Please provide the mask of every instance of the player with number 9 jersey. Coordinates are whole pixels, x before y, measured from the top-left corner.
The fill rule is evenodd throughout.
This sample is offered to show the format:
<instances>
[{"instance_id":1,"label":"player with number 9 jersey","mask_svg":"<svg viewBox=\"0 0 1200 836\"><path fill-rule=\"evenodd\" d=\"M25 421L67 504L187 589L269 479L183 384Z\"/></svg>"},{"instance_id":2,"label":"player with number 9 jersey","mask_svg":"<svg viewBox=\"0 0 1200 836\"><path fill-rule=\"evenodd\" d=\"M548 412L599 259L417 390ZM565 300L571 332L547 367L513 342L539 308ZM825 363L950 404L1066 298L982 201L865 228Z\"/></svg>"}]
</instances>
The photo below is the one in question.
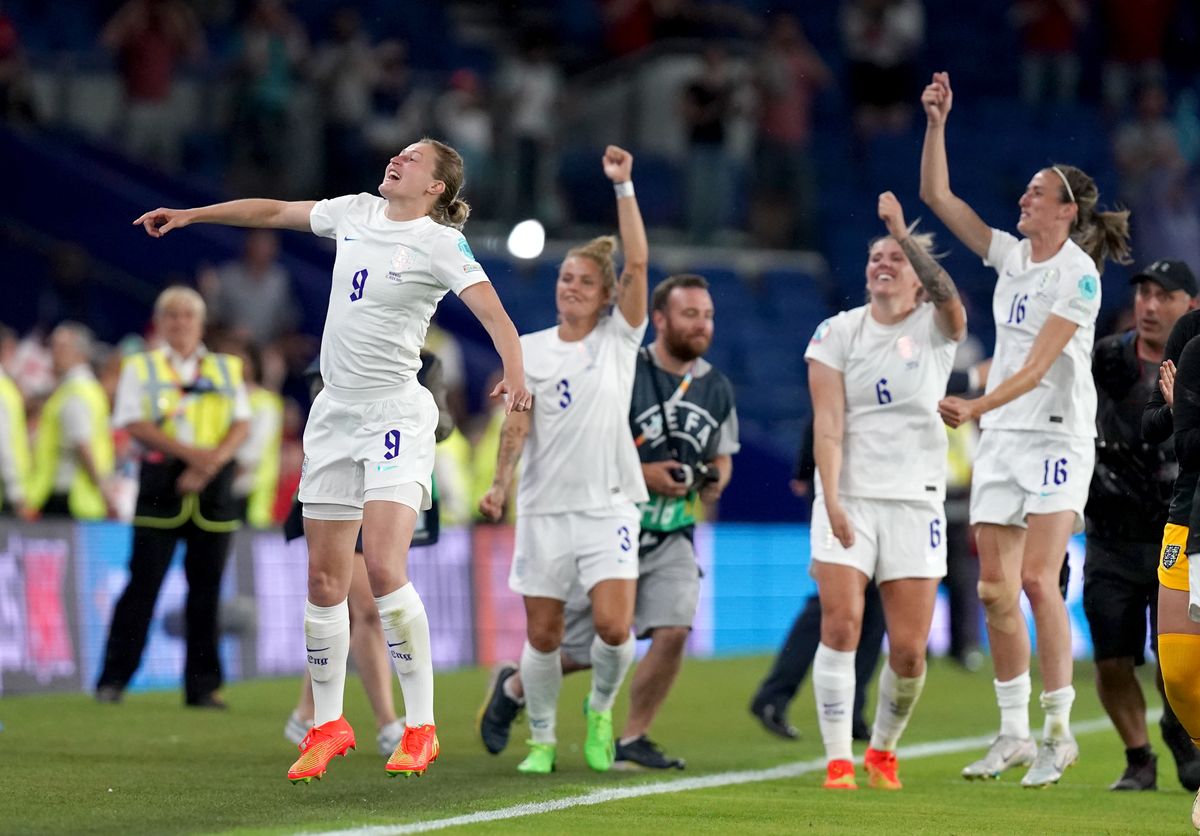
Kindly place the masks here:
<instances>
[{"instance_id":1,"label":"player with number 9 jersey","mask_svg":"<svg viewBox=\"0 0 1200 836\"><path fill-rule=\"evenodd\" d=\"M406 727L385 768L389 775L423 774L440 753L433 712L433 673L428 621L421 598L407 578L407 556L419 512L430 507L437 410L431 394L416 380L420 352L432 314L445 292L454 291L487 329L504 364L504 376L492 395L505 395L509 411L528 410L532 398L525 386L519 336L460 230L470 211L460 194L464 179L462 158L452 147L428 138L412 144L388 161L377 197L366 193L319 201L240 200L188 210L159 208L136 219L153 238L194 223L293 229L335 239L337 248L321 352L324 388L314 403L304 433L305 458L300 489L309 553L308 598L305 611L306 653L313 689L315 724L300 744L300 756L287 773L293 783L321 778L331 760L355 747L354 732L342 714L349 635L348 597L360 527L368 577L406 704Z\"/></svg>"}]
</instances>

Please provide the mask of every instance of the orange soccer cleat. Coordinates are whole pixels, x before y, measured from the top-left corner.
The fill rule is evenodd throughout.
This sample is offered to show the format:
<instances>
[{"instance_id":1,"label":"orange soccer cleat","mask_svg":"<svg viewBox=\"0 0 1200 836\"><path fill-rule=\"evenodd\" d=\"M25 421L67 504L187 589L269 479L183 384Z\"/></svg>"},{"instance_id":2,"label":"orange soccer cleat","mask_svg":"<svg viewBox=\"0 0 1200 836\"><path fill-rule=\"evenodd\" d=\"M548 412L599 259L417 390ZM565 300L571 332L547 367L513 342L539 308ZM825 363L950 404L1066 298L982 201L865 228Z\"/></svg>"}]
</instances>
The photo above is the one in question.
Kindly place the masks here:
<instances>
[{"instance_id":1,"label":"orange soccer cleat","mask_svg":"<svg viewBox=\"0 0 1200 836\"><path fill-rule=\"evenodd\" d=\"M898 777L898 763L894 751L885 751L868 748L864 756L864 765L869 777L869 786L874 789L899 790L903 786Z\"/></svg>"},{"instance_id":2,"label":"orange soccer cleat","mask_svg":"<svg viewBox=\"0 0 1200 836\"><path fill-rule=\"evenodd\" d=\"M406 726L400 742L387 762L385 769L389 776L402 775L409 777L415 775L419 777L425 773L429 765L436 760L440 752L440 746L436 733L435 724L424 724L416 727Z\"/></svg>"},{"instance_id":3,"label":"orange soccer cleat","mask_svg":"<svg viewBox=\"0 0 1200 836\"><path fill-rule=\"evenodd\" d=\"M299 746L301 755L288 771L288 778L294 784L302 781L308 784L314 778L319 780L324 774L330 761L336 756L345 756L349 750L355 749L355 739L353 730L342 716L336 719L310 728Z\"/></svg>"},{"instance_id":4,"label":"orange soccer cleat","mask_svg":"<svg viewBox=\"0 0 1200 836\"><path fill-rule=\"evenodd\" d=\"M838 759L829 761L827 765L827 776L823 786L828 789L857 790L854 766L851 760Z\"/></svg>"}]
</instances>

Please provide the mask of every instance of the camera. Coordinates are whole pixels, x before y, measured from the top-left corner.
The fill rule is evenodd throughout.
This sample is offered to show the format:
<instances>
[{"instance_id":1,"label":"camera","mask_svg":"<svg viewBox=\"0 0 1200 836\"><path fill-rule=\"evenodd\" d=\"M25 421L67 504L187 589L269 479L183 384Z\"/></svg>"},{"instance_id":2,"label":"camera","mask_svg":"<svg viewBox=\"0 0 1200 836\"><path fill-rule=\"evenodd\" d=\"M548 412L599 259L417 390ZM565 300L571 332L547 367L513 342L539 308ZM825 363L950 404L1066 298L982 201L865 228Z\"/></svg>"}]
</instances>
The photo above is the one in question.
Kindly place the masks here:
<instances>
[{"instance_id":1,"label":"camera","mask_svg":"<svg viewBox=\"0 0 1200 836\"><path fill-rule=\"evenodd\" d=\"M716 468L704 462L699 462L694 465L682 464L669 472L673 480L686 485L689 492L701 490L708 485L719 481L720 475Z\"/></svg>"}]
</instances>

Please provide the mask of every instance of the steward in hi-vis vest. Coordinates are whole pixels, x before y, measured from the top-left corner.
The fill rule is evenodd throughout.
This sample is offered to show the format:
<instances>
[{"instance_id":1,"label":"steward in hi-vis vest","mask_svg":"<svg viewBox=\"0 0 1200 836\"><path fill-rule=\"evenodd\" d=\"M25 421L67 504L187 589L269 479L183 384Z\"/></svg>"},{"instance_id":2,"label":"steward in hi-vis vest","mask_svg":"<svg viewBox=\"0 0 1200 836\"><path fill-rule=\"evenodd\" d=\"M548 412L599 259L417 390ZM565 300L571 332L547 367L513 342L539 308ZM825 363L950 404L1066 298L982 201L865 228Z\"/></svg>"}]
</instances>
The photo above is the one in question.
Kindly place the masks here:
<instances>
[{"instance_id":1,"label":"steward in hi-vis vest","mask_svg":"<svg viewBox=\"0 0 1200 836\"><path fill-rule=\"evenodd\" d=\"M124 428L143 448L128 585L114 609L103 668L95 695L100 702L117 702L140 662L157 595L180 539L186 544L184 566L187 577L185 699L190 706L224 708L217 691L223 681L217 649L217 611L221 577L232 533L240 524L233 489L236 452L247 437L250 408L239 358L208 351L201 343L206 305L196 290L173 286L162 293L155 305L155 332L165 340L166 346L130 357L124 362L115 400L113 425Z\"/></svg>"},{"instance_id":2,"label":"steward in hi-vis vest","mask_svg":"<svg viewBox=\"0 0 1200 836\"><path fill-rule=\"evenodd\" d=\"M53 365L59 384L42 409L33 452L33 469L22 515L29 519L42 515L69 516L83 520L99 520L108 517L110 505L102 489L113 469L114 449L109 422L109 400L89 365L94 341L90 330L77 323L65 322L54 328L49 341Z\"/></svg>"}]
</instances>

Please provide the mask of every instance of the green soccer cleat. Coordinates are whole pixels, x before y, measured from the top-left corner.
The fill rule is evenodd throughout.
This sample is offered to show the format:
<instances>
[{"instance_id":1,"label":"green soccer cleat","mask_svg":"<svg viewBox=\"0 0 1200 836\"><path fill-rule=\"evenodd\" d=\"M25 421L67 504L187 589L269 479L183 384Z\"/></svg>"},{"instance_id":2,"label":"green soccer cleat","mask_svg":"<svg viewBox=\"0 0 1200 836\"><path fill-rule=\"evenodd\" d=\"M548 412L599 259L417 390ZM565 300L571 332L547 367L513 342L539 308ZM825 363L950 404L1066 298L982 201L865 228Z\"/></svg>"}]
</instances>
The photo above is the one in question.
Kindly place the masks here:
<instances>
[{"instance_id":1,"label":"green soccer cleat","mask_svg":"<svg viewBox=\"0 0 1200 836\"><path fill-rule=\"evenodd\" d=\"M518 771L527 774L549 774L555 771L556 765L556 743L539 743L529 740L530 751L526 758L517 766Z\"/></svg>"},{"instance_id":2,"label":"green soccer cleat","mask_svg":"<svg viewBox=\"0 0 1200 836\"><path fill-rule=\"evenodd\" d=\"M615 745L611 710L601 712L591 709L589 695L584 702L584 712L587 722L587 732L584 747L584 757L588 766L599 773L611 770L615 756Z\"/></svg>"}]
</instances>

